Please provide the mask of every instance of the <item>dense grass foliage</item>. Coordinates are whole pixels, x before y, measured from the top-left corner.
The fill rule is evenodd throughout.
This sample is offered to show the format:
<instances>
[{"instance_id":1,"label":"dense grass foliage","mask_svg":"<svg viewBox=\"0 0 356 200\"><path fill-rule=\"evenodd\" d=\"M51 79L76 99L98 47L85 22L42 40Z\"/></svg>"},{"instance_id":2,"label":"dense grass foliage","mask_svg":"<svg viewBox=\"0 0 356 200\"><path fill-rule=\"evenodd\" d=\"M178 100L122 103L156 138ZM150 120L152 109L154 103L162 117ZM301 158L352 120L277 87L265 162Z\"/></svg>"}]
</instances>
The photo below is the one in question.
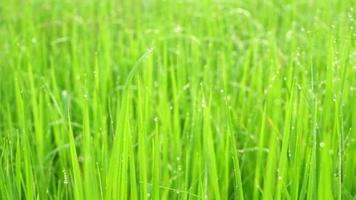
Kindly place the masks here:
<instances>
[{"instance_id":1,"label":"dense grass foliage","mask_svg":"<svg viewBox=\"0 0 356 200\"><path fill-rule=\"evenodd\" d=\"M356 0L200 0L4 0L0 0L0 199L203 199L348 199L356 197Z\"/></svg>"}]
</instances>

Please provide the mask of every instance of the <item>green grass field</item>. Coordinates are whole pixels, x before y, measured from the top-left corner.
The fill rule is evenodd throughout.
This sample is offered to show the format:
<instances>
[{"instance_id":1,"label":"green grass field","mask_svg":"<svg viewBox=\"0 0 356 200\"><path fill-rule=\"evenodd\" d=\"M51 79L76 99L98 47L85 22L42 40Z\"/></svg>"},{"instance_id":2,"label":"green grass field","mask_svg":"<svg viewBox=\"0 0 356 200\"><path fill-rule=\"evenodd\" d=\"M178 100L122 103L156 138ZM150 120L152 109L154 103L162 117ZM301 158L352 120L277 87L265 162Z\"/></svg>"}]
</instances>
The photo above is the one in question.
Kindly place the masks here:
<instances>
[{"instance_id":1,"label":"green grass field","mask_svg":"<svg viewBox=\"0 0 356 200\"><path fill-rule=\"evenodd\" d=\"M117 200L134 199L200 199L213 200L238 199L253 200L356 199L356 0L106 0L0 0L0 200L37 199Z\"/></svg>"}]
</instances>

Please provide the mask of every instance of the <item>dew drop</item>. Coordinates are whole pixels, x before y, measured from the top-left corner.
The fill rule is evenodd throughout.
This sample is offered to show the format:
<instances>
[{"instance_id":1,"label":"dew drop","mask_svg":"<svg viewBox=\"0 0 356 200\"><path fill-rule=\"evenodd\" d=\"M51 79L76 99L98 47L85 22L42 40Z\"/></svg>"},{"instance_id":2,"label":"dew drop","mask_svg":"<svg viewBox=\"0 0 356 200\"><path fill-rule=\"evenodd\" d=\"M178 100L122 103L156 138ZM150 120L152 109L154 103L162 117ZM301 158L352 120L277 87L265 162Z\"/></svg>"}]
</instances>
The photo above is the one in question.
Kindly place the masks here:
<instances>
[{"instance_id":1,"label":"dew drop","mask_svg":"<svg viewBox=\"0 0 356 200\"><path fill-rule=\"evenodd\" d=\"M320 142L319 146L321 147L319 148L324 148L325 147L325 143L324 142Z\"/></svg>"}]
</instances>

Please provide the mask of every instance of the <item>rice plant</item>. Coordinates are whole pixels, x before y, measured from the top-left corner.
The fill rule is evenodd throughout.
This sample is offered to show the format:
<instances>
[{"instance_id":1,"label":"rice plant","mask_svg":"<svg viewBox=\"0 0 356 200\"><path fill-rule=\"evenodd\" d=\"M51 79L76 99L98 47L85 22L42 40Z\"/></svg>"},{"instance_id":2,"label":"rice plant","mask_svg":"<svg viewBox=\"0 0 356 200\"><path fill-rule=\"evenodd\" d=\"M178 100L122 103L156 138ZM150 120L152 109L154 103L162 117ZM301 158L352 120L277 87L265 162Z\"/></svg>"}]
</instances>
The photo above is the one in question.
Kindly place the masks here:
<instances>
[{"instance_id":1,"label":"rice plant","mask_svg":"<svg viewBox=\"0 0 356 200\"><path fill-rule=\"evenodd\" d=\"M356 199L356 1L352 0L91 0L0 0L0 199L94 199L155 199L202 199L206 200L243 199L292 199Z\"/></svg>"}]
</instances>

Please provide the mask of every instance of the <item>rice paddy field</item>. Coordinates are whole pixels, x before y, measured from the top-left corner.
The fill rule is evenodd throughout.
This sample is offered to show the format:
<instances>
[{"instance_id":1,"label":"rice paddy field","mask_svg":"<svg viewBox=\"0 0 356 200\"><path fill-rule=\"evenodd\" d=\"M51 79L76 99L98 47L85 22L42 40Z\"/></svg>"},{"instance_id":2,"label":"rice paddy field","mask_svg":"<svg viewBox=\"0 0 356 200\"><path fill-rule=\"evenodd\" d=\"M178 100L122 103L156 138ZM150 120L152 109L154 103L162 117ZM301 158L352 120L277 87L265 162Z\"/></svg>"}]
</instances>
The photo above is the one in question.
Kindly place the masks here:
<instances>
[{"instance_id":1,"label":"rice paddy field","mask_svg":"<svg viewBox=\"0 0 356 200\"><path fill-rule=\"evenodd\" d=\"M106 200L145 199L200 199L209 200L242 199L251 200L356 199L356 0L94 0L0 0L0 199Z\"/></svg>"}]
</instances>

